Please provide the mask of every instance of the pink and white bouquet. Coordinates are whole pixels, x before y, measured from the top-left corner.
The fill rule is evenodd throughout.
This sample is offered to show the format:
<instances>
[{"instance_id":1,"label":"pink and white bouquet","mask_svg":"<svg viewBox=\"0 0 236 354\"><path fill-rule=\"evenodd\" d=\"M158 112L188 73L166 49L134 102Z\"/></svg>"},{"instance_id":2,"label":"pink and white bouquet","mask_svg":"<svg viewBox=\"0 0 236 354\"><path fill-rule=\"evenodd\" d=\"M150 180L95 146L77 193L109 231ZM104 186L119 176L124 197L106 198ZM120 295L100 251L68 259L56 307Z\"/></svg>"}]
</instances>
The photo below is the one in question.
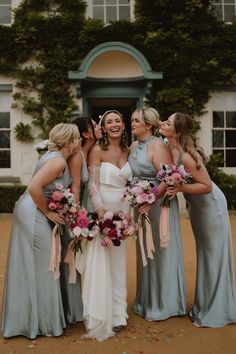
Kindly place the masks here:
<instances>
[{"instance_id":1,"label":"pink and white bouquet","mask_svg":"<svg viewBox=\"0 0 236 354\"><path fill-rule=\"evenodd\" d=\"M135 235L138 228L137 224L132 222L130 215L122 212L115 212L107 211L104 215L104 217L99 221L99 225L100 233L102 240L101 245L105 247L109 245L120 246L121 241L131 237L135 238Z\"/></svg>"},{"instance_id":2,"label":"pink and white bouquet","mask_svg":"<svg viewBox=\"0 0 236 354\"><path fill-rule=\"evenodd\" d=\"M98 217L97 213L88 213L88 211L84 208L80 208L78 204L77 204L75 208L76 210L72 211L72 210L67 214L66 219L68 223L69 228L69 232L72 239L79 240L87 239L89 241L93 240L94 236L99 235Z\"/></svg>"},{"instance_id":3,"label":"pink and white bouquet","mask_svg":"<svg viewBox=\"0 0 236 354\"><path fill-rule=\"evenodd\" d=\"M76 203L75 195L71 192L69 188L66 189L61 183L57 183L56 185L56 189L52 194L48 201L48 205L49 209L53 211L57 211L59 213L64 216L71 210L74 210Z\"/></svg>"},{"instance_id":4,"label":"pink and white bouquet","mask_svg":"<svg viewBox=\"0 0 236 354\"><path fill-rule=\"evenodd\" d=\"M172 165L165 164L161 164L161 168L157 174L157 179L161 182L165 182L169 186L177 186L183 184L190 183L192 179L191 173L182 165L170 164ZM169 213L170 201L174 196L169 197L166 193L161 203L162 209L160 215L159 225L160 241L160 246L164 248L168 247L169 241Z\"/></svg>"},{"instance_id":5,"label":"pink and white bouquet","mask_svg":"<svg viewBox=\"0 0 236 354\"><path fill-rule=\"evenodd\" d=\"M157 200L156 195L158 190L157 187L148 180L139 179L137 178L133 178L133 180L127 184L123 197L125 201L126 201L133 207L138 208L146 203L151 205L155 204L156 200ZM145 218L150 221L147 215L144 215Z\"/></svg>"},{"instance_id":6,"label":"pink and white bouquet","mask_svg":"<svg viewBox=\"0 0 236 354\"><path fill-rule=\"evenodd\" d=\"M164 182L169 186L177 186L181 184L191 183L192 177L191 173L186 169L185 169L183 165L169 164L171 165L165 164L161 164L161 168L158 172L157 174L157 178L160 182ZM172 197L165 195L165 196L161 204L162 205L164 205L169 206L169 202Z\"/></svg>"}]
</instances>

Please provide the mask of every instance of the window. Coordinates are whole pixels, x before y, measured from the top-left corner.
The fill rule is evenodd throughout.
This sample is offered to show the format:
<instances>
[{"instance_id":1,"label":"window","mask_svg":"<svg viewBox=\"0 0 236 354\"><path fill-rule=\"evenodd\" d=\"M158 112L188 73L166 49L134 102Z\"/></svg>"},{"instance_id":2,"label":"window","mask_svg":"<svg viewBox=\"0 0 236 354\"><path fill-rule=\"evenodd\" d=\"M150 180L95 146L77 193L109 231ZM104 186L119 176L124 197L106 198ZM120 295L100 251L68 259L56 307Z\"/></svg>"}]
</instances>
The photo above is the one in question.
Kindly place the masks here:
<instances>
[{"instance_id":1,"label":"window","mask_svg":"<svg viewBox=\"0 0 236 354\"><path fill-rule=\"evenodd\" d=\"M219 19L225 21L223 22L228 22L233 23L231 22L235 21L236 13L236 0L213 0L212 3L215 14Z\"/></svg>"},{"instance_id":2,"label":"window","mask_svg":"<svg viewBox=\"0 0 236 354\"><path fill-rule=\"evenodd\" d=\"M217 153L221 155L223 159L223 163L222 163L221 167L236 167L236 111L213 111L213 129L212 134L213 150L213 154Z\"/></svg>"},{"instance_id":3,"label":"window","mask_svg":"<svg viewBox=\"0 0 236 354\"><path fill-rule=\"evenodd\" d=\"M11 0L0 0L0 24L11 24Z\"/></svg>"},{"instance_id":4,"label":"window","mask_svg":"<svg viewBox=\"0 0 236 354\"><path fill-rule=\"evenodd\" d=\"M93 0L92 11L92 17L104 21L105 23L109 23L111 21L126 20L130 20L131 18L130 4L130 0Z\"/></svg>"},{"instance_id":5,"label":"window","mask_svg":"<svg viewBox=\"0 0 236 354\"><path fill-rule=\"evenodd\" d=\"M10 151L10 95L11 93L7 91L0 91L0 168L11 168Z\"/></svg>"}]
</instances>

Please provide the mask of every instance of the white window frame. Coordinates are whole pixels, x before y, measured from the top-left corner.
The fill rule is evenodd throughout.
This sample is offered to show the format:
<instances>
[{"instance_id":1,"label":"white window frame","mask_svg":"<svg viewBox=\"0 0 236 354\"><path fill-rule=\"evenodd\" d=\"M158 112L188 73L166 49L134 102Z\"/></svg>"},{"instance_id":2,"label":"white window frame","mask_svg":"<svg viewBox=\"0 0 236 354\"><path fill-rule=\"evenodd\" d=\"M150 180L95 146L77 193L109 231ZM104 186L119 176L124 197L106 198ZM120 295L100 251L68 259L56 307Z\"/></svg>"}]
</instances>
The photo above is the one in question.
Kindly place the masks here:
<instances>
[{"instance_id":1,"label":"white window frame","mask_svg":"<svg viewBox=\"0 0 236 354\"><path fill-rule=\"evenodd\" d=\"M116 4L108 4L94 5L96 6L103 7L104 17L104 23L109 24L109 21L107 21L106 10L106 6L109 6L116 7L117 11L116 12L117 17L117 21L119 21L119 9L117 9L121 6L130 6L130 20L131 22L134 18L134 0L129 0L129 5L121 4L120 5L118 0L116 0ZM90 18L94 18L93 13L93 0L89 0L87 3L87 16ZM103 0L105 1L107 0Z\"/></svg>"},{"instance_id":2,"label":"white window frame","mask_svg":"<svg viewBox=\"0 0 236 354\"><path fill-rule=\"evenodd\" d=\"M10 147L8 148L0 148L0 151L9 151L10 153L10 162L9 166L5 167L2 167L0 164L0 170L4 171L8 169L11 169L12 165L11 164L11 128L11 108L9 104L9 107L7 111L1 111L4 113L9 113L10 117L9 127L7 129L6 127L2 128L0 126L0 131L6 132L5 131L9 132L10 136ZM12 85L0 85L0 95L1 93L5 93L9 94L10 101L11 103L11 99Z\"/></svg>"},{"instance_id":3,"label":"white window frame","mask_svg":"<svg viewBox=\"0 0 236 354\"><path fill-rule=\"evenodd\" d=\"M213 110L212 115L212 152L215 153L223 151L223 160L224 158L223 165L219 167L236 168L236 166L228 166L226 162L226 152L229 151L235 151L236 153L236 147L227 147L226 144L226 132L230 131L234 131L235 133L235 138L236 136L236 127L227 127L226 124L226 113L231 112L232 112L236 113L236 112L234 109L233 111L229 110ZM223 132L223 146L221 147L214 147L213 144L214 143L213 138L213 132L215 131L219 131ZM224 126L222 127L214 127L213 116L214 112L218 112L223 113L224 119Z\"/></svg>"},{"instance_id":4,"label":"white window frame","mask_svg":"<svg viewBox=\"0 0 236 354\"><path fill-rule=\"evenodd\" d=\"M220 17L218 16L219 19L227 23L231 24L233 22L231 21L226 21L225 16L225 8L228 6L233 6L234 4L234 18L236 21L236 0L233 1L235 2L230 2L227 0L222 0L218 2L217 2L213 0L212 3L213 8L216 10L216 15L218 7L221 7L221 11L222 15Z\"/></svg>"},{"instance_id":5,"label":"white window frame","mask_svg":"<svg viewBox=\"0 0 236 354\"><path fill-rule=\"evenodd\" d=\"M12 13L12 1L10 1L10 4L1 4L0 2L0 11L1 13L1 9L4 7L8 7L10 10L10 12ZM0 22L1 25L11 25L12 21L12 14L11 14L10 18L10 21L8 22Z\"/></svg>"}]
</instances>

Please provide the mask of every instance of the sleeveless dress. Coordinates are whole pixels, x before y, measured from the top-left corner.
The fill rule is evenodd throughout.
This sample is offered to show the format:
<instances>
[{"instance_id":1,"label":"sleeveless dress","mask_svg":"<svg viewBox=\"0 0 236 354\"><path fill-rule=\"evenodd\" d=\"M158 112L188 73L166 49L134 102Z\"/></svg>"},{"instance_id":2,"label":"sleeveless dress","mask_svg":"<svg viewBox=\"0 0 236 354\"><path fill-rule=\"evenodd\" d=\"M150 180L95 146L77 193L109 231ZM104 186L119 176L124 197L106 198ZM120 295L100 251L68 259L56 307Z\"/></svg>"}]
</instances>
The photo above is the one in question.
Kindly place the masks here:
<instances>
[{"instance_id":1,"label":"sleeveless dress","mask_svg":"<svg viewBox=\"0 0 236 354\"><path fill-rule=\"evenodd\" d=\"M69 276L69 272L68 265L63 262L64 257L65 259L68 244L71 240L70 234L65 226L63 236L61 239L62 247L62 262L60 266L60 274L61 272L60 281L61 289L63 305L65 317L67 323L74 323L79 321L83 321L83 308L81 292L81 279L80 274L76 271L76 280L75 284L71 284L68 282ZM82 166L81 175L81 179L80 200L81 206L86 208L87 204L87 199L88 195L87 192L88 172L87 165L82 151L81 149L81 154L83 162Z\"/></svg>"},{"instance_id":2,"label":"sleeveless dress","mask_svg":"<svg viewBox=\"0 0 236 354\"><path fill-rule=\"evenodd\" d=\"M169 221L169 229L170 239L168 248L160 248L159 225L159 221L161 209L159 200L152 208L149 213L151 224L155 250L153 259L147 258L148 264L143 268L140 246L137 241L137 281L136 296L133 308L134 312L146 319L151 321L160 320L164 320L172 316L184 315L186 311L185 285L184 278L183 257L178 205L177 198L173 198L170 202ZM155 185L159 185L156 179L157 172L154 166L150 161L147 154L148 144L158 137L152 136L144 141L139 141L138 145L130 154L128 159L131 166L133 177L149 180Z\"/></svg>"},{"instance_id":3,"label":"sleeveless dress","mask_svg":"<svg viewBox=\"0 0 236 354\"><path fill-rule=\"evenodd\" d=\"M197 266L196 283L194 303L189 315L199 326L212 327L221 327L227 324L236 322L236 297L231 233L226 199L222 192L214 182L212 182L212 191L207 194L191 194L183 193L189 207L189 214L193 232L195 237L197 257ZM178 162L181 163L181 156Z\"/></svg>"},{"instance_id":4,"label":"sleeveless dress","mask_svg":"<svg viewBox=\"0 0 236 354\"><path fill-rule=\"evenodd\" d=\"M126 310L127 308L126 269L126 240L122 241L119 247L112 246L106 247L102 247L100 237L95 237L93 241L87 243L87 248L84 255L85 259L82 294L84 309L84 318L87 331L85 338L95 338L100 341L114 335L113 328L115 326L127 324L126 320L127 316ZM126 202L122 201L124 190L127 182L131 177L131 170L128 161L121 169L108 162L102 162L100 169L100 194L104 208L109 211L121 211L127 213L131 210Z\"/></svg>"},{"instance_id":5,"label":"sleeveless dress","mask_svg":"<svg viewBox=\"0 0 236 354\"><path fill-rule=\"evenodd\" d=\"M8 253L8 260L6 270L5 284L3 306L2 331L4 337L8 337L22 335L32 339L39 335L49 335L58 336L62 334L66 325L63 310L59 280L54 280L54 274L48 271L51 251L51 236L52 230L49 221L37 207L31 197L27 189L16 203L13 213L12 229ZM70 183L70 177L67 167L62 177L56 179L44 188L43 193L46 198L50 197L56 187L56 183L62 183L66 188ZM45 161L58 156L62 157L61 152L56 151L52 152L48 152L41 157L36 166L35 173L40 169Z\"/></svg>"}]
</instances>

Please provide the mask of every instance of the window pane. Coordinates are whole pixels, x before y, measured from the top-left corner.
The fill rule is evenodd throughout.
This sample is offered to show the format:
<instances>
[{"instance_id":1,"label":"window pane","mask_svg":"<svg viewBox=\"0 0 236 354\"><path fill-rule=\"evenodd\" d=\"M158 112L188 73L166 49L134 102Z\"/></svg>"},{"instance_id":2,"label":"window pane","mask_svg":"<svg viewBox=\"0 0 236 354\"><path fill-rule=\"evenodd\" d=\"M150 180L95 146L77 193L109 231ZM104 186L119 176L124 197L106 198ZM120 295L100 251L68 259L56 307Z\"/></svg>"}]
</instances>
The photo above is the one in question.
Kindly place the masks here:
<instances>
[{"instance_id":1,"label":"window pane","mask_svg":"<svg viewBox=\"0 0 236 354\"><path fill-rule=\"evenodd\" d=\"M9 6L1 6L0 9L0 23L5 24L11 23L11 7Z\"/></svg>"},{"instance_id":2,"label":"window pane","mask_svg":"<svg viewBox=\"0 0 236 354\"><path fill-rule=\"evenodd\" d=\"M229 6L225 6L224 9L224 21L227 22L232 22L235 16L235 6L233 5L227 5Z\"/></svg>"},{"instance_id":3,"label":"window pane","mask_svg":"<svg viewBox=\"0 0 236 354\"><path fill-rule=\"evenodd\" d=\"M226 129L226 147L236 147L236 130L228 131Z\"/></svg>"},{"instance_id":4,"label":"window pane","mask_svg":"<svg viewBox=\"0 0 236 354\"><path fill-rule=\"evenodd\" d=\"M130 8L126 6L120 6L119 9L119 20L130 20Z\"/></svg>"},{"instance_id":5,"label":"window pane","mask_svg":"<svg viewBox=\"0 0 236 354\"><path fill-rule=\"evenodd\" d=\"M0 111L0 128L10 128L10 113L8 112L3 112L1 113Z\"/></svg>"},{"instance_id":6,"label":"window pane","mask_svg":"<svg viewBox=\"0 0 236 354\"><path fill-rule=\"evenodd\" d=\"M0 151L0 168L8 168L12 167L10 165L10 151Z\"/></svg>"},{"instance_id":7,"label":"window pane","mask_svg":"<svg viewBox=\"0 0 236 354\"><path fill-rule=\"evenodd\" d=\"M104 4L104 0L93 0L93 4L96 5L103 5Z\"/></svg>"},{"instance_id":8,"label":"window pane","mask_svg":"<svg viewBox=\"0 0 236 354\"><path fill-rule=\"evenodd\" d=\"M106 18L106 22L115 21L117 20L117 7L115 7L107 6L106 11L107 11L106 14L107 15Z\"/></svg>"},{"instance_id":9,"label":"window pane","mask_svg":"<svg viewBox=\"0 0 236 354\"><path fill-rule=\"evenodd\" d=\"M0 131L0 148L10 148L10 131Z\"/></svg>"},{"instance_id":10,"label":"window pane","mask_svg":"<svg viewBox=\"0 0 236 354\"><path fill-rule=\"evenodd\" d=\"M119 4L125 4L130 5L130 0L119 0Z\"/></svg>"},{"instance_id":11,"label":"window pane","mask_svg":"<svg viewBox=\"0 0 236 354\"><path fill-rule=\"evenodd\" d=\"M223 131L219 130L221 131L216 131L216 130L212 132L213 134L213 147L224 147L223 140Z\"/></svg>"},{"instance_id":12,"label":"window pane","mask_svg":"<svg viewBox=\"0 0 236 354\"><path fill-rule=\"evenodd\" d=\"M106 0L106 4L109 5L113 4L114 5L115 5L117 4L117 0Z\"/></svg>"},{"instance_id":13,"label":"window pane","mask_svg":"<svg viewBox=\"0 0 236 354\"><path fill-rule=\"evenodd\" d=\"M226 127L229 128L236 128L236 112L226 112Z\"/></svg>"},{"instance_id":14,"label":"window pane","mask_svg":"<svg viewBox=\"0 0 236 354\"><path fill-rule=\"evenodd\" d=\"M0 0L0 4L3 4L6 5L4 4L11 5L11 0Z\"/></svg>"},{"instance_id":15,"label":"window pane","mask_svg":"<svg viewBox=\"0 0 236 354\"><path fill-rule=\"evenodd\" d=\"M104 8L102 7L94 7L93 10L93 18L99 19L103 21L104 21Z\"/></svg>"},{"instance_id":16,"label":"window pane","mask_svg":"<svg viewBox=\"0 0 236 354\"><path fill-rule=\"evenodd\" d=\"M215 150L213 148L213 153L214 155L217 154L221 157L222 163L219 163L218 167L224 167L224 151L222 150L217 150L219 149Z\"/></svg>"},{"instance_id":17,"label":"window pane","mask_svg":"<svg viewBox=\"0 0 236 354\"><path fill-rule=\"evenodd\" d=\"M226 151L226 166L229 167L236 167L236 150L228 150L230 151Z\"/></svg>"},{"instance_id":18,"label":"window pane","mask_svg":"<svg viewBox=\"0 0 236 354\"><path fill-rule=\"evenodd\" d=\"M214 128L218 127L216 128L220 127L224 127L224 112L219 112L213 111L213 126Z\"/></svg>"}]
</instances>

